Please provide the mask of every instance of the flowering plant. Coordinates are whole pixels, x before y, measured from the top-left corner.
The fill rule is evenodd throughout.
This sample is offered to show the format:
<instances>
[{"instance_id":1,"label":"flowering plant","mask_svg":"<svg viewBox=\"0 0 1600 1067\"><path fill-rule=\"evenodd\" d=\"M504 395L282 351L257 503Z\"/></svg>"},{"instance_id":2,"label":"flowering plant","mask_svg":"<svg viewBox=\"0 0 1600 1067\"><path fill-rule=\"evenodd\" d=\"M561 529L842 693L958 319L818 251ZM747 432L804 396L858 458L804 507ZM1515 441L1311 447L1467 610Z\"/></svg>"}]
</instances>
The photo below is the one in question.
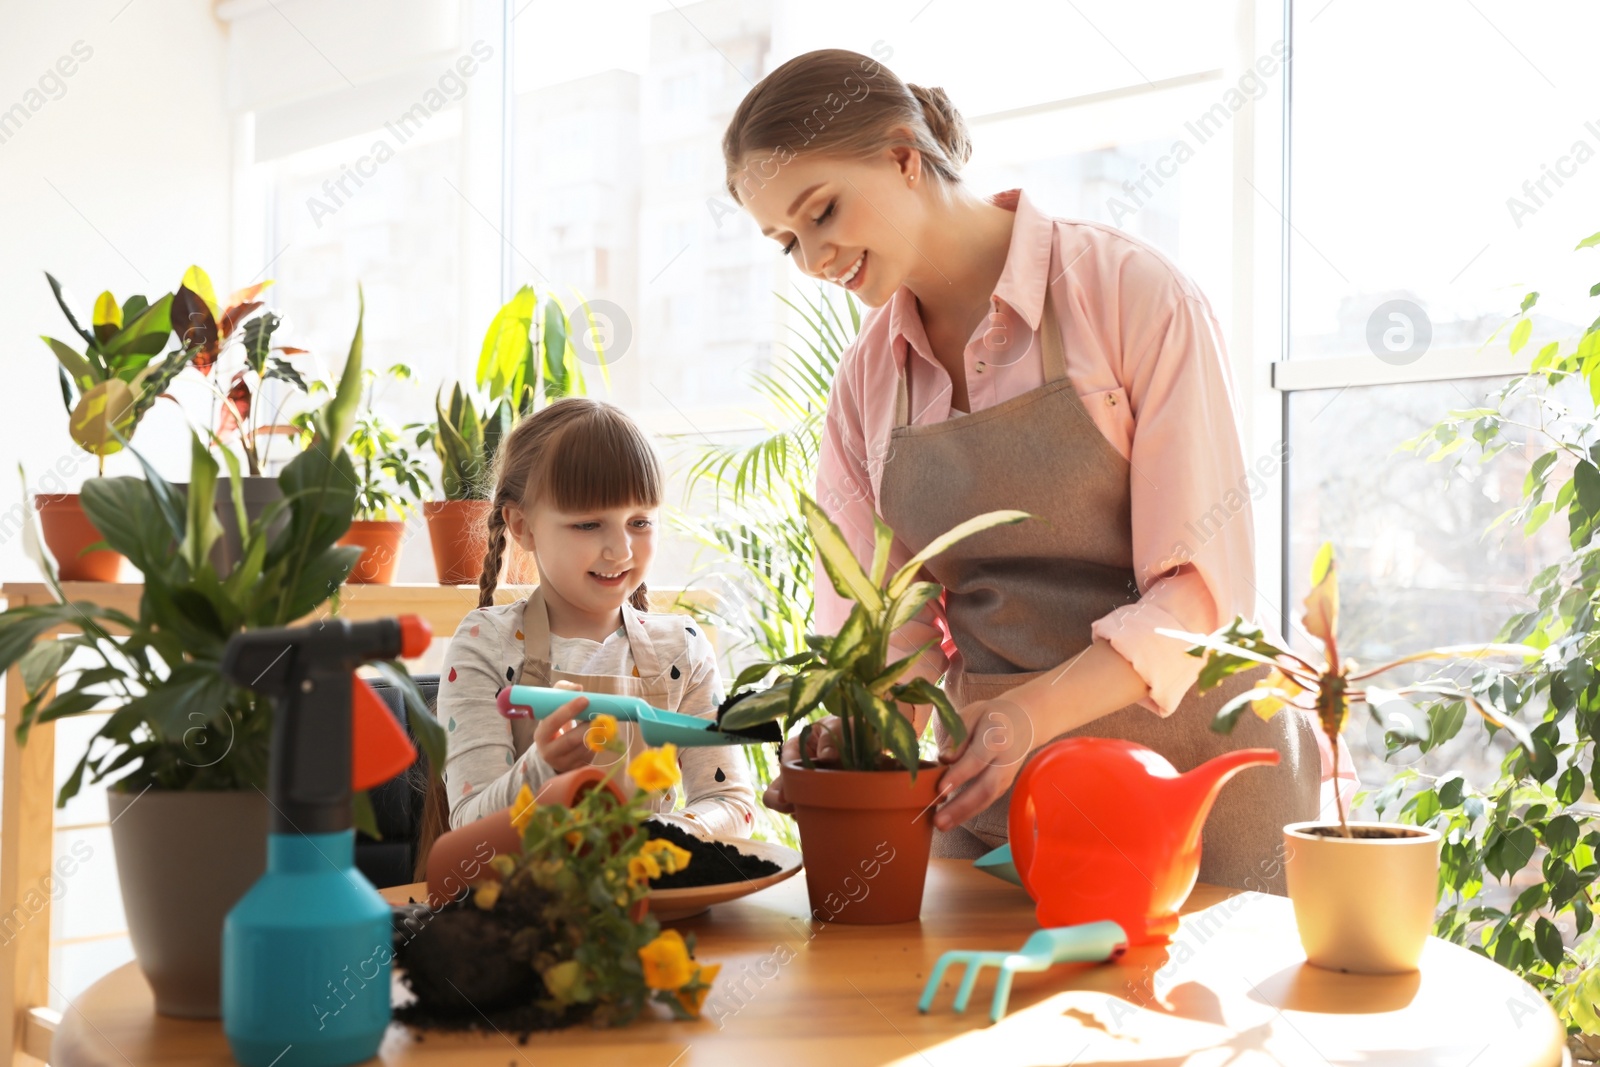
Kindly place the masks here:
<instances>
[{"instance_id":1,"label":"flowering plant","mask_svg":"<svg viewBox=\"0 0 1600 1067\"><path fill-rule=\"evenodd\" d=\"M623 761L613 763L599 784L567 805L538 803L525 783L511 807L511 821L522 837L522 853L497 855L473 890L472 903L511 920L516 928L510 939L511 957L527 962L541 977L547 996L539 1006L555 1013L577 1006L590 1008L596 1025L622 1025L636 1018L650 999L666 1005L679 1019L696 1019L721 965L704 965L694 959L694 939L660 927L645 905L651 879L686 868L691 854L666 839L650 839L645 827L650 795L672 788L680 779L674 745L639 753L626 767L638 791L622 802L608 786ZM594 752L624 752L614 717L599 714L590 724L584 740Z\"/></svg>"}]
</instances>

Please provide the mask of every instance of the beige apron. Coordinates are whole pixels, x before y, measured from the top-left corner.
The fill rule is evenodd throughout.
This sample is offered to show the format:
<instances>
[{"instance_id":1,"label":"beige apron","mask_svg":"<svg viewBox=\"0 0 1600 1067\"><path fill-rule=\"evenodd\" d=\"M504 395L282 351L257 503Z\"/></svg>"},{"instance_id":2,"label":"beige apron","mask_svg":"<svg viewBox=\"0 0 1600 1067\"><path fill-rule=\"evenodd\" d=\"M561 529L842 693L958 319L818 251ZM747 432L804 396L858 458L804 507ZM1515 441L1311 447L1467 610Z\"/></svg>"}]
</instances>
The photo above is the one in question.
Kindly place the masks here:
<instances>
[{"instance_id":1,"label":"beige apron","mask_svg":"<svg viewBox=\"0 0 1600 1067\"><path fill-rule=\"evenodd\" d=\"M1129 464L1096 427L1066 375L1060 328L1047 284L1041 326L1046 384L999 404L933 424L909 426L906 379L900 378L896 422L879 492L878 511L910 550L916 551L961 521L992 509L1019 508L1037 517L1021 524L984 531L934 558L925 570L945 587L944 611L956 647L945 683L957 707L996 697L1079 654L1092 643L1091 624L1119 606L1139 601L1133 561ZM1183 772L1233 747L1272 747L1283 753L1279 766L1247 768L1223 788L1205 826L1200 879L1211 883L1283 894L1281 827L1289 822L1317 817L1320 763L1312 725L1303 714L1281 714L1269 722L1244 714L1230 736L1209 729L1216 710L1267 671L1263 667L1236 675L1201 696L1193 689L1166 719L1134 703L1067 734L1125 739L1153 748ZM992 805L950 832L935 831L934 856L974 858L1007 841L1010 790ZM1181 470L1150 472L1158 477L1183 477ZM1053 739L1033 738L1032 752Z\"/></svg>"},{"instance_id":2,"label":"beige apron","mask_svg":"<svg viewBox=\"0 0 1600 1067\"><path fill-rule=\"evenodd\" d=\"M550 632L547 611L541 589L535 588L526 601L523 620L524 656L518 684L548 687L557 681L571 681L589 692L636 696L658 709L676 710L672 688L652 642L631 605L623 604L622 616L636 671L636 677L581 674L554 670L550 661ZM617 735L627 741L627 753L604 752L595 754L594 765L605 769L617 761L630 760L647 748L635 724L619 722ZM535 720L528 718L511 719L514 758L519 758L533 743ZM658 795L651 810L670 813L677 805L678 785ZM632 793L635 785L620 767L616 779L626 792Z\"/></svg>"}]
</instances>

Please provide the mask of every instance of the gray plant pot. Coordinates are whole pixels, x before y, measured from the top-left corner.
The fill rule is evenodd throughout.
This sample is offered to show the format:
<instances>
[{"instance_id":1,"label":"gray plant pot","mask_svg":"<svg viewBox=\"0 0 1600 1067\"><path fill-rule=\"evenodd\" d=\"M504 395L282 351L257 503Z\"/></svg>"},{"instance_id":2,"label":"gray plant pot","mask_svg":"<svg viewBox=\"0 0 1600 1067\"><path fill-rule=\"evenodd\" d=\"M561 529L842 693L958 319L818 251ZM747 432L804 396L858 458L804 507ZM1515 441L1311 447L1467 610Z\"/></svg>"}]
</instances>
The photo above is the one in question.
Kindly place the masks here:
<instances>
[{"instance_id":1,"label":"gray plant pot","mask_svg":"<svg viewBox=\"0 0 1600 1067\"><path fill-rule=\"evenodd\" d=\"M224 474L218 478L215 494L215 511L222 529L222 535L212 549L211 562L220 575L228 573L242 556L243 532L239 529L231 495L230 478ZM276 477L245 475L241 481L243 499L247 520L253 524L271 503L283 497ZM285 511L271 524L270 533L275 534L287 524L289 517ZM187 493L188 482L176 482L174 487Z\"/></svg>"},{"instance_id":2,"label":"gray plant pot","mask_svg":"<svg viewBox=\"0 0 1600 1067\"><path fill-rule=\"evenodd\" d=\"M153 991L157 1013L186 1018L220 1017L221 941L225 915L265 871L270 808L267 798L257 790L235 792L146 790L143 794L108 791L112 837L125 913L135 956Z\"/></svg>"}]
</instances>

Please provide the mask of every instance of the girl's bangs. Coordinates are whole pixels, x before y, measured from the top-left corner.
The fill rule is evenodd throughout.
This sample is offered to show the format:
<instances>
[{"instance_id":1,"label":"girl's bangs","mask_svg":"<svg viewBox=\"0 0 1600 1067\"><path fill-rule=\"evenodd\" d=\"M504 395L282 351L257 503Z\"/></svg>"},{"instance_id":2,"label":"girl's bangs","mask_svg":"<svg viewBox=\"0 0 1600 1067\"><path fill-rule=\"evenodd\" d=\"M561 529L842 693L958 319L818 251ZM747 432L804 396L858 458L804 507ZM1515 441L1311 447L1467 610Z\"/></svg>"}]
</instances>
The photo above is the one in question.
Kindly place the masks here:
<instances>
[{"instance_id":1,"label":"girl's bangs","mask_svg":"<svg viewBox=\"0 0 1600 1067\"><path fill-rule=\"evenodd\" d=\"M577 512L640 505L653 508L661 505L662 478L655 452L641 431L625 417L599 408L586 417L573 420L556 433L544 453L543 470L535 473L532 486L547 502L562 511Z\"/></svg>"}]
</instances>

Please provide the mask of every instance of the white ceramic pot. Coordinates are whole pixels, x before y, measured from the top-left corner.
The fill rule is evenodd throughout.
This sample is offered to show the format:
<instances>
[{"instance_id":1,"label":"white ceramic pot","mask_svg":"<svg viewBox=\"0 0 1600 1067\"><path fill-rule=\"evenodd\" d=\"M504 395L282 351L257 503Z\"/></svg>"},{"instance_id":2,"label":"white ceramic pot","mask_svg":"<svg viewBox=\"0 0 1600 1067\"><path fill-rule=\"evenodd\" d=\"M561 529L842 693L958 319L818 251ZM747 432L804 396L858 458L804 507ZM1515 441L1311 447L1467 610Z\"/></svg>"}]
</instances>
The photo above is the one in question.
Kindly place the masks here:
<instances>
[{"instance_id":1,"label":"white ceramic pot","mask_svg":"<svg viewBox=\"0 0 1600 1067\"><path fill-rule=\"evenodd\" d=\"M1352 833L1387 835L1340 837L1335 823L1301 822L1284 827L1287 890L1293 904L1301 942L1310 963L1327 969L1366 974L1402 973L1416 970L1423 946L1432 930L1437 896L1441 835L1433 829L1375 822L1349 823ZM1332 829L1331 837L1314 831Z\"/></svg>"}]
</instances>

